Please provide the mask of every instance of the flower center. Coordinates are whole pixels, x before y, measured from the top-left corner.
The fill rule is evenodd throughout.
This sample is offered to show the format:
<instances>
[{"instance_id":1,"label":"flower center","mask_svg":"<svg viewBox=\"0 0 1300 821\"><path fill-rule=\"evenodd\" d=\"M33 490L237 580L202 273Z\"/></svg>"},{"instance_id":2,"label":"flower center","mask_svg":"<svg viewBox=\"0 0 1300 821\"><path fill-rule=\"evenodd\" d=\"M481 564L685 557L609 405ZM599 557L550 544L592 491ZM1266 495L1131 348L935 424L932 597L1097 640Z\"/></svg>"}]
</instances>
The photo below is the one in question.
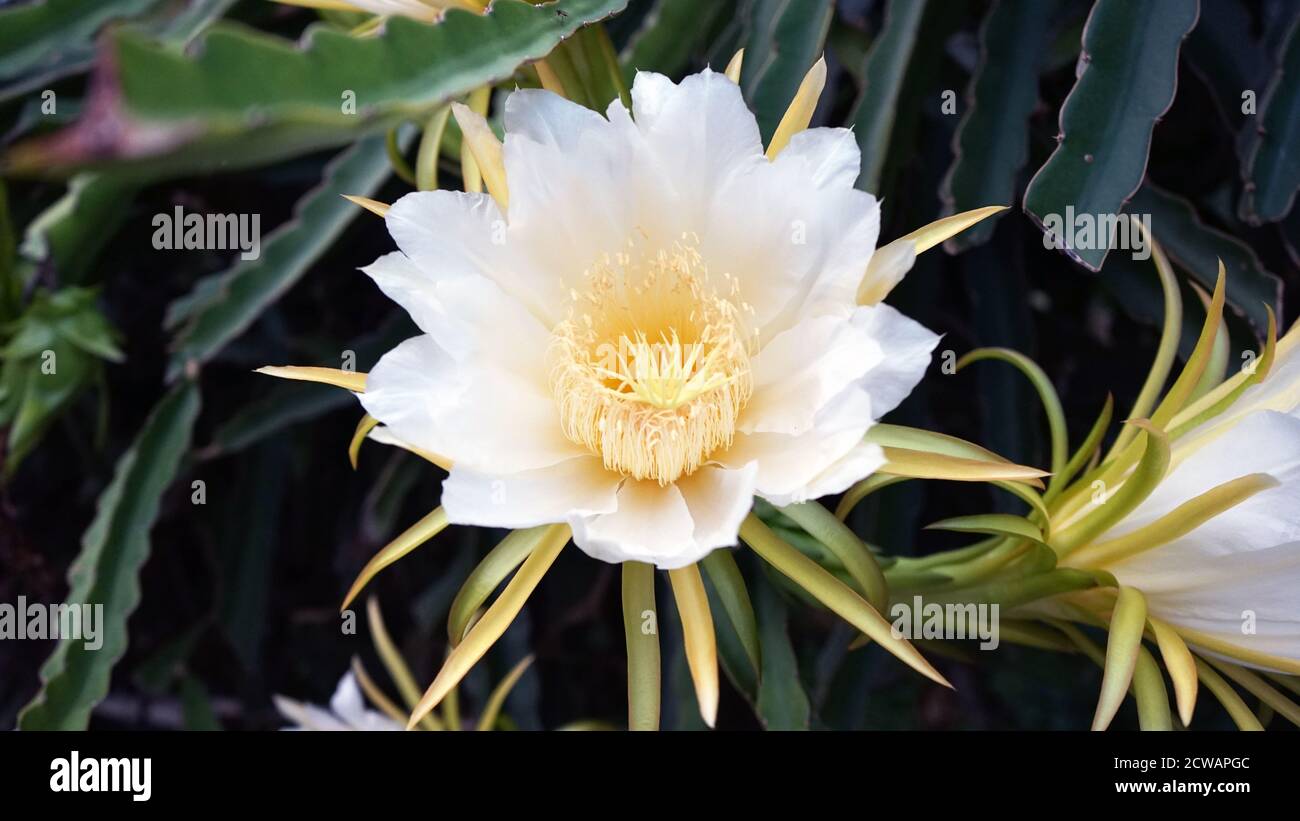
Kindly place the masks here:
<instances>
[{"instance_id":1,"label":"flower center","mask_svg":"<svg viewBox=\"0 0 1300 821\"><path fill-rule=\"evenodd\" d=\"M600 455L606 468L639 479L653 479L665 485L698 469L714 451L731 443L738 415L752 393L750 361L755 339L744 321L752 310L738 299L736 279L726 274L715 284L693 245L684 239L670 250L644 251L629 243L629 251L603 258L584 274L584 290L573 290L570 316L555 327L549 353L551 361L550 379L565 436Z\"/></svg>"}]
</instances>

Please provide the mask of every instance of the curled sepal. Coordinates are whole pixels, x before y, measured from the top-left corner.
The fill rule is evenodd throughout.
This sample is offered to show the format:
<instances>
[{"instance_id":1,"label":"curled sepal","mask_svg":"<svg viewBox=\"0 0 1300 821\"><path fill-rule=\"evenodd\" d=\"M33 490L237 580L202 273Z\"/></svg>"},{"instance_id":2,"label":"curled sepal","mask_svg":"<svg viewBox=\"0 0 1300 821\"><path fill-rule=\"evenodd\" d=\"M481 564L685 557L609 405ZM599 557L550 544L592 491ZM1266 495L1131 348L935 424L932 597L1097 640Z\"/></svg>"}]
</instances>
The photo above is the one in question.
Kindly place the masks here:
<instances>
[{"instance_id":1,"label":"curled sepal","mask_svg":"<svg viewBox=\"0 0 1300 821\"><path fill-rule=\"evenodd\" d=\"M825 85L827 68L824 57L820 57L807 72L791 102L771 138L766 153L767 159L772 160L784 149L795 134L806 129L810 122Z\"/></svg>"},{"instance_id":2,"label":"curled sepal","mask_svg":"<svg viewBox=\"0 0 1300 821\"><path fill-rule=\"evenodd\" d=\"M359 449L371 430L378 424L378 420L369 414L365 414L359 421L348 447L349 462L355 471L358 466Z\"/></svg>"},{"instance_id":3,"label":"curled sepal","mask_svg":"<svg viewBox=\"0 0 1300 821\"><path fill-rule=\"evenodd\" d=\"M331 368L307 366L265 366L255 370L256 372L284 379L321 383L343 388L356 393L365 392L367 374L358 372Z\"/></svg>"},{"instance_id":4,"label":"curled sepal","mask_svg":"<svg viewBox=\"0 0 1300 821\"><path fill-rule=\"evenodd\" d=\"M1148 621L1174 686L1175 696L1180 719L1184 726L1190 726L1198 693L1198 679L1195 659L1186 644L1174 629L1166 623L1148 615Z\"/></svg>"},{"instance_id":5,"label":"curled sepal","mask_svg":"<svg viewBox=\"0 0 1300 821\"><path fill-rule=\"evenodd\" d=\"M728 618L740 641L745 654L756 676L761 676L761 649L755 612L743 577L729 549L717 549L708 554L700 563L714 588Z\"/></svg>"},{"instance_id":6,"label":"curled sepal","mask_svg":"<svg viewBox=\"0 0 1300 821\"><path fill-rule=\"evenodd\" d=\"M1210 663L1229 678L1293 724L1300 726L1300 707L1286 696L1273 687L1259 675L1240 666L1221 661L1214 660Z\"/></svg>"},{"instance_id":7,"label":"curled sepal","mask_svg":"<svg viewBox=\"0 0 1300 821\"><path fill-rule=\"evenodd\" d=\"M1060 485L1064 487L1085 467L1097 452L1101 441L1111 422L1114 404L1113 395L1108 394L1102 410L1082 443L1067 462L1064 469L1060 475Z\"/></svg>"},{"instance_id":8,"label":"curled sepal","mask_svg":"<svg viewBox=\"0 0 1300 821\"><path fill-rule=\"evenodd\" d=\"M341 195L347 200L382 218L386 216L391 206L388 204L367 197L355 195Z\"/></svg>"},{"instance_id":9,"label":"curled sepal","mask_svg":"<svg viewBox=\"0 0 1300 821\"><path fill-rule=\"evenodd\" d=\"M492 691L479 717L475 728L480 731L491 731L495 725L507 698L514 687L533 662L535 657L530 653L516 664L497 685Z\"/></svg>"},{"instance_id":10,"label":"curled sepal","mask_svg":"<svg viewBox=\"0 0 1300 821\"><path fill-rule=\"evenodd\" d=\"M757 516L751 513L740 526L740 537L762 558L808 593L905 663L931 680L950 688L951 684L906 640L893 634L890 624L859 595L833 575L776 536Z\"/></svg>"},{"instance_id":11,"label":"curled sepal","mask_svg":"<svg viewBox=\"0 0 1300 821\"><path fill-rule=\"evenodd\" d=\"M411 728L432 711L506 630L517 615L545 573L553 563L571 535L568 525L561 524L548 526L545 534L498 597L449 654L441 669L412 712L407 729Z\"/></svg>"},{"instance_id":12,"label":"curled sepal","mask_svg":"<svg viewBox=\"0 0 1300 821\"><path fill-rule=\"evenodd\" d=\"M959 371L970 363L985 360L998 360L1010 364L1022 373L1031 383L1038 394L1048 420L1051 445L1051 471L1054 475L1049 485L1049 493L1059 492L1061 479L1067 460L1068 439L1064 413L1057 393L1050 379L1038 364L1020 352L1004 348L980 348L969 352L957 360L955 368Z\"/></svg>"},{"instance_id":13,"label":"curled sepal","mask_svg":"<svg viewBox=\"0 0 1300 821\"><path fill-rule=\"evenodd\" d=\"M359 593L377 573L398 560L435 536L448 526L448 518L442 507L438 507L409 528L375 554L358 575L339 609L345 611Z\"/></svg>"},{"instance_id":14,"label":"curled sepal","mask_svg":"<svg viewBox=\"0 0 1300 821\"><path fill-rule=\"evenodd\" d=\"M351 670L366 698L382 712L389 717L400 723L406 720L406 713L389 699L376 684L364 668L359 657L353 656L351 660Z\"/></svg>"},{"instance_id":15,"label":"curled sepal","mask_svg":"<svg viewBox=\"0 0 1300 821\"><path fill-rule=\"evenodd\" d=\"M1147 233L1140 220L1134 220L1132 224L1142 231L1152 250L1152 259L1159 278L1164 300L1164 318L1161 336L1156 356L1135 402L1129 413L1129 418L1145 418L1149 416L1167 380L1177 354L1182 331L1183 303L1176 276L1161 246ZM1133 428L1123 428L1119 433L1109 452L1111 456L1120 453L1139 432Z\"/></svg>"},{"instance_id":16,"label":"curled sepal","mask_svg":"<svg viewBox=\"0 0 1300 821\"><path fill-rule=\"evenodd\" d=\"M1092 724L1092 730L1103 730L1108 727L1123 701L1133 679L1147 618L1147 607L1145 598L1137 589L1121 586L1118 590L1114 607L1111 616L1101 692Z\"/></svg>"},{"instance_id":17,"label":"curled sepal","mask_svg":"<svg viewBox=\"0 0 1300 821\"><path fill-rule=\"evenodd\" d=\"M740 83L744 54L744 49L742 48L735 53L728 63L725 69L725 75L736 84Z\"/></svg>"},{"instance_id":18,"label":"curled sepal","mask_svg":"<svg viewBox=\"0 0 1300 821\"><path fill-rule=\"evenodd\" d=\"M388 673L408 707L414 706L418 701L419 691L412 674L388 632L376 597L372 596L367 600L367 617L374 647ZM428 730L442 730L443 726L436 716L428 715L420 723Z\"/></svg>"},{"instance_id":19,"label":"curled sepal","mask_svg":"<svg viewBox=\"0 0 1300 821\"><path fill-rule=\"evenodd\" d=\"M1236 478L1217 486L1178 506L1172 511L1147 525L1117 538L1083 547L1071 555L1071 562L1083 566L1097 567L1125 560L1145 551L1164 545L1190 532L1204 523L1262 491L1278 486L1279 482L1269 474L1257 473Z\"/></svg>"},{"instance_id":20,"label":"curled sepal","mask_svg":"<svg viewBox=\"0 0 1300 821\"><path fill-rule=\"evenodd\" d=\"M815 500L782 507L780 511L798 523L802 528L834 553L866 599L878 611L886 609L889 603L888 587L883 573L869 548L857 536L853 531Z\"/></svg>"},{"instance_id":21,"label":"curled sepal","mask_svg":"<svg viewBox=\"0 0 1300 821\"><path fill-rule=\"evenodd\" d=\"M898 477L940 480L986 482L1001 480L1020 482L1041 488L1043 484L1040 478L1049 474L1038 469L1006 462L988 462L938 453L890 447L883 447L883 451L886 461L877 472Z\"/></svg>"},{"instance_id":22,"label":"curled sepal","mask_svg":"<svg viewBox=\"0 0 1300 821\"><path fill-rule=\"evenodd\" d=\"M1277 345L1277 328L1275 314L1270 306L1265 306L1268 318L1267 336L1263 351L1237 375L1228 379L1203 397L1190 404L1171 421L1170 437L1177 439L1195 427L1217 416L1232 406L1245 390L1266 378L1275 360Z\"/></svg>"},{"instance_id":23,"label":"curled sepal","mask_svg":"<svg viewBox=\"0 0 1300 821\"><path fill-rule=\"evenodd\" d=\"M449 641L454 646L463 639L479 610L490 595L528 556L548 533L549 526L539 526L532 528L512 531L487 554L471 572L457 593L449 609L448 620Z\"/></svg>"},{"instance_id":24,"label":"curled sepal","mask_svg":"<svg viewBox=\"0 0 1300 821\"><path fill-rule=\"evenodd\" d=\"M1240 731L1263 731L1264 727L1249 707L1229 684L1212 668L1204 660L1196 659L1195 664L1200 681L1220 702Z\"/></svg>"},{"instance_id":25,"label":"curled sepal","mask_svg":"<svg viewBox=\"0 0 1300 821\"><path fill-rule=\"evenodd\" d=\"M1171 458L1168 438L1166 434L1146 420L1131 420L1127 423L1142 428L1142 437L1134 442L1143 446L1142 454L1132 472L1113 493L1108 493L1093 503L1093 508L1081 519L1062 529L1057 530L1051 541L1052 547L1063 556L1107 531L1149 496L1166 474Z\"/></svg>"},{"instance_id":26,"label":"curled sepal","mask_svg":"<svg viewBox=\"0 0 1300 821\"><path fill-rule=\"evenodd\" d=\"M1159 428L1166 428L1175 415L1187 405L1211 361L1222 318L1226 287L1225 267L1220 259L1216 284L1211 302L1207 309L1207 316L1195 346L1180 374L1151 417L1151 422Z\"/></svg>"},{"instance_id":27,"label":"curled sepal","mask_svg":"<svg viewBox=\"0 0 1300 821\"><path fill-rule=\"evenodd\" d=\"M657 614L654 587L654 566L645 563L628 561L622 564L622 602L628 669L628 730L654 731L658 729L660 713L661 669Z\"/></svg>"},{"instance_id":28,"label":"curled sepal","mask_svg":"<svg viewBox=\"0 0 1300 821\"><path fill-rule=\"evenodd\" d=\"M879 248L872 254L857 291L857 301L859 305L874 305L884 300L910 270L915 261L916 256L994 214L1006 210L1007 206L988 206L953 215L928 224Z\"/></svg>"},{"instance_id":29,"label":"curled sepal","mask_svg":"<svg viewBox=\"0 0 1300 821\"><path fill-rule=\"evenodd\" d=\"M1138 653L1133 674L1132 691L1137 705L1140 730L1146 731L1169 731L1173 729L1172 715L1170 709L1168 695L1159 666L1150 652L1139 644Z\"/></svg>"},{"instance_id":30,"label":"curled sepal","mask_svg":"<svg viewBox=\"0 0 1300 821\"><path fill-rule=\"evenodd\" d=\"M1045 544L1044 536L1039 528L1024 518L1008 514L978 514L950 518L938 521L926 526L926 530L942 530L967 533L977 533L998 536L1006 536L1015 539L1027 539L1035 543Z\"/></svg>"},{"instance_id":31,"label":"curled sepal","mask_svg":"<svg viewBox=\"0 0 1300 821\"><path fill-rule=\"evenodd\" d=\"M720 692L715 631L704 585L697 566L692 564L667 571L682 624L686 660L695 690L701 717L709 727L715 726Z\"/></svg>"},{"instance_id":32,"label":"curled sepal","mask_svg":"<svg viewBox=\"0 0 1300 821\"><path fill-rule=\"evenodd\" d=\"M1010 206L985 206L956 214L937 220L919 228L901 238L913 243L917 254L924 252L993 215L1008 209Z\"/></svg>"},{"instance_id":33,"label":"curled sepal","mask_svg":"<svg viewBox=\"0 0 1300 821\"><path fill-rule=\"evenodd\" d=\"M874 492L888 486L908 480L909 477L878 473L874 473L850 487L843 495L835 510L835 516L844 522L854 507Z\"/></svg>"},{"instance_id":34,"label":"curled sepal","mask_svg":"<svg viewBox=\"0 0 1300 821\"><path fill-rule=\"evenodd\" d=\"M464 144L468 146L488 191L504 213L508 207L509 196L501 142L496 136L484 117L461 103L452 103L452 112L462 133Z\"/></svg>"}]
</instances>

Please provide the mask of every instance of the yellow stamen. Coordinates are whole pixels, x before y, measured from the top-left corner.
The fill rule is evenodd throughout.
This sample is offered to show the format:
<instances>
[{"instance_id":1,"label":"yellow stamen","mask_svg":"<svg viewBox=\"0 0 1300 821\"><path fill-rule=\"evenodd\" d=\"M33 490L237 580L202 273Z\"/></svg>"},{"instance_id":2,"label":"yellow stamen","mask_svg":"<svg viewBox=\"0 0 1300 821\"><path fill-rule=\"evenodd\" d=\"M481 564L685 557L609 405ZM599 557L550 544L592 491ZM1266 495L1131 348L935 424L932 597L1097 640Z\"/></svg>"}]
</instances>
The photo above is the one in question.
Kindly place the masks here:
<instances>
[{"instance_id":1,"label":"yellow stamen","mask_svg":"<svg viewBox=\"0 0 1300 821\"><path fill-rule=\"evenodd\" d=\"M714 451L731 444L737 420L752 391L749 360L756 340L745 321L750 308L738 299L734 277L711 277L694 247L685 238L670 251L647 251L630 244L628 250L612 257L607 255L585 273L585 291L573 291L570 316L554 328L551 346L551 387L559 405L562 429L569 438L600 455L607 468L638 479L653 479L665 485L698 469Z\"/></svg>"}]
</instances>

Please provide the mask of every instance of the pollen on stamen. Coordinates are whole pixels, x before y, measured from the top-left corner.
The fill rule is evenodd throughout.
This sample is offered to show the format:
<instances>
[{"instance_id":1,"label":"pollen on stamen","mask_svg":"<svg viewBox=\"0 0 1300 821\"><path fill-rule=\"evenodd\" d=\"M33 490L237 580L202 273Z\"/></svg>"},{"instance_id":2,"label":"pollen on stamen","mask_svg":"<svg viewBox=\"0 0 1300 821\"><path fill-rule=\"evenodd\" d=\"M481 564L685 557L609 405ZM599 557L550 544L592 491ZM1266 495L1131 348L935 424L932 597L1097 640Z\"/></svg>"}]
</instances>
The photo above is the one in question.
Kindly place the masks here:
<instances>
[{"instance_id":1,"label":"pollen on stamen","mask_svg":"<svg viewBox=\"0 0 1300 821\"><path fill-rule=\"evenodd\" d=\"M750 309L733 301L737 290L735 277L722 276L725 294L716 289L690 235L685 235L672 249L646 252L629 242L629 250L606 256L584 274L584 287L573 289L574 314L583 306L579 320L572 316L555 327L551 344L551 386L560 411L562 428L567 437L600 455L607 468L638 479L653 479L665 485L700 468L713 452L732 443L738 416L753 390L749 363L756 341L746 322Z\"/></svg>"}]
</instances>

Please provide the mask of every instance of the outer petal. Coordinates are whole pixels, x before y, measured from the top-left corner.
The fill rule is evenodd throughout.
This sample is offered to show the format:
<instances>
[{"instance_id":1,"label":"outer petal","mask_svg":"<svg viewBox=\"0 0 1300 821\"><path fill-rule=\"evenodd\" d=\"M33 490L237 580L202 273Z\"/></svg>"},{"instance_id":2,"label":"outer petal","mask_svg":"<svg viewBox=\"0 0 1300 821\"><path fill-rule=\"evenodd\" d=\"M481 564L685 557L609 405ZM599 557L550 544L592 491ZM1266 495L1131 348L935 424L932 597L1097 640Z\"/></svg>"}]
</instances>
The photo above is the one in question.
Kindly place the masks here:
<instances>
[{"instance_id":1,"label":"outer petal","mask_svg":"<svg viewBox=\"0 0 1300 821\"><path fill-rule=\"evenodd\" d=\"M590 556L608 562L639 561L652 563L661 568L683 566L698 558L692 549L694 522L684 498L675 485L661 486L651 481L626 480L618 492L617 509L612 513L593 516L575 516L570 519L575 544Z\"/></svg>"},{"instance_id":2,"label":"outer petal","mask_svg":"<svg viewBox=\"0 0 1300 821\"><path fill-rule=\"evenodd\" d=\"M615 511L617 505L615 497L622 477L605 469L598 456L584 455L542 468L505 475L478 473L455 465L443 485L442 502L451 523L508 528L521 528L566 521L573 516L587 516Z\"/></svg>"},{"instance_id":3,"label":"outer petal","mask_svg":"<svg viewBox=\"0 0 1300 821\"><path fill-rule=\"evenodd\" d=\"M662 569L679 568L700 560L715 548L736 544L739 524L752 506L755 466L747 465L735 470L707 466L673 485L661 486L654 482L626 480L618 493L618 508L611 513L593 516L575 516L570 519L575 543L592 557L610 562L639 561L652 563Z\"/></svg>"},{"instance_id":4,"label":"outer petal","mask_svg":"<svg viewBox=\"0 0 1300 821\"><path fill-rule=\"evenodd\" d=\"M402 253L394 252L381 257L363 271L373 278L384 293L406 309L419 328L429 334L457 361L488 359L524 373L537 370L549 338L548 329L518 301L488 279L475 275L440 278L430 275Z\"/></svg>"},{"instance_id":5,"label":"outer petal","mask_svg":"<svg viewBox=\"0 0 1300 821\"><path fill-rule=\"evenodd\" d=\"M409 339L385 355L367 377L367 391L358 397L368 412L387 426L395 437L418 448L436 453L469 470L497 473L516 472L555 464L586 452L563 437L557 417L557 410L544 381L544 367L528 375L491 361L470 361L463 367L429 335Z\"/></svg>"},{"instance_id":6,"label":"outer petal","mask_svg":"<svg viewBox=\"0 0 1300 821\"><path fill-rule=\"evenodd\" d=\"M738 540L738 531L741 523L752 507L757 464L750 464L734 470L715 466L706 466L676 483L694 519L693 541L701 552L699 559L715 548L735 545Z\"/></svg>"},{"instance_id":7,"label":"outer petal","mask_svg":"<svg viewBox=\"0 0 1300 821\"><path fill-rule=\"evenodd\" d=\"M851 130L842 128L809 128L794 135L784 150L776 157L775 164L781 168L790 167L792 173L809 180L818 188L850 189L854 187L860 171L860 151Z\"/></svg>"},{"instance_id":8,"label":"outer petal","mask_svg":"<svg viewBox=\"0 0 1300 821\"><path fill-rule=\"evenodd\" d=\"M558 292L568 293L553 277L544 276L523 244L511 241L507 220L489 194L440 191L411 192L392 204L386 218L386 226L403 253L434 282L440 283L459 278L480 278L496 282L504 292L518 300L548 328L554 323L554 307ZM412 306L402 302L418 323L420 319ZM397 271L384 271L396 277Z\"/></svg>"},{"instance_id":9,"label":"outer petal","mask_svg":"<svg viewBox=\"0 0 1300 821\"><path fill-rule=\"evenodd\" d=\"M620 123L612 123L597 113L546 91L520 90L506 98L504 159L510 190L508 244L527 251L531 264L539 270L540 281L533 286L546 306L552 323L562 318L568 307L570 290L580 284L584 273L605 256L623 251L636 232L644 194L654 182L637 140L629 139L636 133Z\"/></svg>"},{"instance_id":10,"label":"outer petal","mask_svg":"<svg viewBox=\"0 0 1300 821\"><path fill-rule=\"evenodd\" d=\"M766 433L738 434L729 451L717 458L720 463L736 466L753 462L757 464L756 492L776 505L792 504L845 489L851 483L868 475L883 463L883 456L877 447L864 445L862 441L873 420L871 397L859 387L852 386L829 402L817 415L811 428L807 432L797 435Z\"/></svg>"},{"instance_id":11,"label":"outer petal","mask_svg":"<svg viewBox=\"0 0 1300 821\"><path fill-rule=\"evenodd\" d=\"M800 434L809 430L817 413L851 384L857 384L869 394L873 411L879 416L893 409L912 390L923 375L939 337L887 306L860 307L844 315L828 314L808 317L772 339L753 360L754 394L741 419L740 430L746 433L765 432Z\"/></svg>"}]
</instances>

